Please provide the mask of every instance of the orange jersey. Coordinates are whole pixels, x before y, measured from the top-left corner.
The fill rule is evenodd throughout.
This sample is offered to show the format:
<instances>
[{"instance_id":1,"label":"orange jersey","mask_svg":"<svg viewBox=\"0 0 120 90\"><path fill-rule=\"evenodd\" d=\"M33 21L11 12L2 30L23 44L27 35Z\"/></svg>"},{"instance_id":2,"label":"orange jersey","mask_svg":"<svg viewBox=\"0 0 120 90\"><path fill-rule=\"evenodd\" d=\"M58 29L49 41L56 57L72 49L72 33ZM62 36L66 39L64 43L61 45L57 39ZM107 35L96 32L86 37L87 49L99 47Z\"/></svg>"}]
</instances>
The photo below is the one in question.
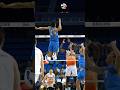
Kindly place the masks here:
<instances>
[{"instance_id":1,"label":"orange jersey","mask_svg":"<svg viewBox=\"0 0 120 90\"><path fill-rule=\"evenodd\" d=\"M67 66L75 65L76 63L76 56L74 55L68 55L70 56L66 56L66 62Z\"/></svg>"},{"instance_id":2,"label":"orange jersey","mask_svg":"<svg viewBox=\"0 0 120 90\"><path fill-rule=\"evenodd\" d=\"M95 82L88 82L86 81L85 86L85 90L96 90L97 86L96 87L97 83ZM96 78L96 73L89 71L87 73L86 80L92 80L96 80L97 76Z\"/></svg>"}]
</instances>

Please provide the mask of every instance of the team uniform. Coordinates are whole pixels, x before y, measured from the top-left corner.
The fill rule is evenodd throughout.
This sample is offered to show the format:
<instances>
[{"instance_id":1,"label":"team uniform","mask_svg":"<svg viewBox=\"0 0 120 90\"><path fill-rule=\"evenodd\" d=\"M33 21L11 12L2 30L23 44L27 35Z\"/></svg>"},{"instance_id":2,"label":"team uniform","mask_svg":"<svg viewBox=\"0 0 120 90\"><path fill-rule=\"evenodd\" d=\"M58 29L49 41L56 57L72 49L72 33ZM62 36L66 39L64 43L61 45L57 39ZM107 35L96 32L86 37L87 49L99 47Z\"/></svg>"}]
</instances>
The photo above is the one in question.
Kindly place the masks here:
<instances>
[{"instance_id":1,"label":"team uniform","mask_svg":"<svg viewBox=\"0 0 120 90\"><path fill-rule=\"evenodd\" d=\"M16 61L12 56L0 49L0 90L20 90L20 75L17 63L16 62Z\"/></svg>"},{"instance_id":2,"label":"team uniform","mask_svg":"<svg viewBox=\"0 0 120 90\"><path fill-rule=\"evenodd\" d=\"M66 66L67 64L66 69L66 76L77 76L77 72L76 61L76 56L74 55L69 55L67 56L66 57Z\"/></svg>"},{"instance_id":3,"label":"team uniform","mask_svg":"<svg viewBox=\"0 0 120 90\"><path fill-rule=\"evenodd\" d=\"M85 79L85 59L84 55L80 54L78 57L79 69L78 73L78 77L77 77L79 81L80 79L81 83L84 83Z\"/></svg>"},{"instance_id":4,"label":"team uniform","mask_svg":"<svg viewBox=\"0 0 120 90\"><path fill-rule=\"evenodd\" d=\"M40 72L41 66L41 60L43 60L43 56L42 52L39 48L35 47L35 83L37 83L37 81L40 81L40 76L41 72L40 74L41 70Z\"/></svg>"},{"instance_id":5,"label":"team uniform","mask_svg":"<svg viewBox=\"0 0 120 90\"><path fill-rule=\"evenodd\" d=\"M59 50L59 41L58 32L55 31L55 27L53 27L49 26L49 31L50 37L50 41L48 49L49 52L58 52Z\"/></svg>"},{"instance_id":6,"label":"team uniform","mask_svg":"<svg viewBox=\"0 0 120 90\"><path fill-rule=\"evenodd\" d=\"M105 85L105 89L108 90L120 90L120 76L116 74L118 73L117 72L114 66L110 65L109 65L105 73L104 83Z\"/></svg>"}]
</instances>

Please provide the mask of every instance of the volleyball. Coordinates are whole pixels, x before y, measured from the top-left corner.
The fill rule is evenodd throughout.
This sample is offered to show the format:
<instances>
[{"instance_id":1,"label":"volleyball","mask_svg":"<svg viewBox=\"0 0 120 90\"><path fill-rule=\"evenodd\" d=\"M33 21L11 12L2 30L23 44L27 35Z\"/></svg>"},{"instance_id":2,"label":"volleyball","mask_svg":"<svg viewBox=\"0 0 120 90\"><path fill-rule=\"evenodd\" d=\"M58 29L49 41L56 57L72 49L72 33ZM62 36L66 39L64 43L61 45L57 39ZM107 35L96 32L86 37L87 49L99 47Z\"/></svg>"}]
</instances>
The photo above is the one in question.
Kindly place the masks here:
<instances>
[{"instance_id":1,"label":"volleyball","mask_svg":"<svg viewBox=\"0 0 120 90\"><path fill-rule=\"evenodd\" d=\"M67 4L66 3L62 3L61 6L62 9L66 9L67 8Z\"/></svg>"}]
</instances>

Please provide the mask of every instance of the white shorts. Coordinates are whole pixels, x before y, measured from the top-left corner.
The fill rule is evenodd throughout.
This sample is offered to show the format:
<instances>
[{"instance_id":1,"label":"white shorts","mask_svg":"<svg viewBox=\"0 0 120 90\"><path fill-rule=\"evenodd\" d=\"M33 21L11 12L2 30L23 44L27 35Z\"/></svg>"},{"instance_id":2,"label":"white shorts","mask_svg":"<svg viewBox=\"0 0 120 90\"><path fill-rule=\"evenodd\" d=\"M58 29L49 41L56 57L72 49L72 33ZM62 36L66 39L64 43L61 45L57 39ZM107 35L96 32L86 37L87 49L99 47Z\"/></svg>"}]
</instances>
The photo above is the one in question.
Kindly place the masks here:
<instances>
[{"instance_id":1,"label":"white shorts","mask_svg":"<svg viewBox=\"0 0 120 90\"><path fill-rule=\"evenodd\" d=\"M66 69L66 76L77 76L77 69L76 65L71 65L73 66L67 66Z\"/></svg>"}]
</instances>

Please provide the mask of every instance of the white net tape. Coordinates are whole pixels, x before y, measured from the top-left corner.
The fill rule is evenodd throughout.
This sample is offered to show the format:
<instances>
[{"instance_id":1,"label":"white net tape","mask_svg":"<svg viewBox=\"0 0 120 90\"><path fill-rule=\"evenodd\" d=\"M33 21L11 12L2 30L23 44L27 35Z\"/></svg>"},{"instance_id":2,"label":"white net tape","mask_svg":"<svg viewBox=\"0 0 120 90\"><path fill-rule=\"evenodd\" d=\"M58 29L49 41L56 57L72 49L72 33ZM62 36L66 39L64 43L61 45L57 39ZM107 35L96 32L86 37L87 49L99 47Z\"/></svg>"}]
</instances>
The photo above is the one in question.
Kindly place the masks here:
<instances>
[{"instance_id":1,"label":"white net tape","mask_svg":"<svg viewBox=\"0 0 120 90\"><path fill-rule=\"evenodd\" d=\"M85 38L85 35L59 35L59 38ZM35 38L50 38L50 35L35 35Z\"/></svg>"}]
</instances>

